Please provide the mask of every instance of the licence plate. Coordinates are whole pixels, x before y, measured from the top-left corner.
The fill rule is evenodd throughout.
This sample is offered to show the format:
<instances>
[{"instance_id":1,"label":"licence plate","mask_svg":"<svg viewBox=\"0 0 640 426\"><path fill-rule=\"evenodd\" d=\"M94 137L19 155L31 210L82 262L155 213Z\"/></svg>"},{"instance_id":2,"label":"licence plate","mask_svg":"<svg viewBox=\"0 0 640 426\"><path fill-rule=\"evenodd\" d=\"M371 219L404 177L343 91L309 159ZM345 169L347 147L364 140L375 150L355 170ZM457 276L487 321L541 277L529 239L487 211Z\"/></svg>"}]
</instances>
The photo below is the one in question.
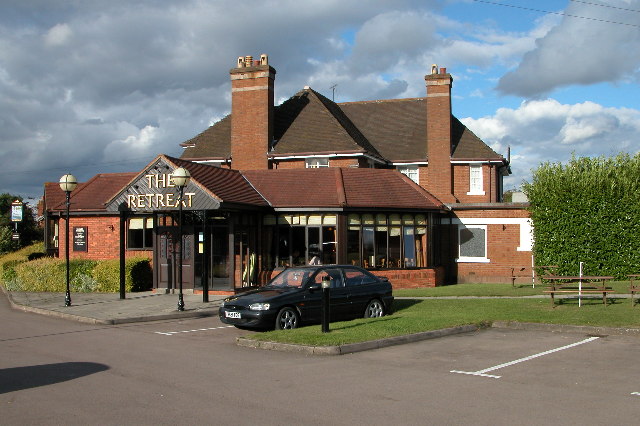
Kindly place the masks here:
<instances>
[{"instance_id":1,"label":"licence plate","mask_svg":"<svg viewBox=\"0 0 640 426\"><path fill-rule=\"evenodd\" d=\"M234 318L239 319L241 318L241 314L240 312L226 311L225 312L225 317L228 318Z\"/></svg>"}]
</instances>

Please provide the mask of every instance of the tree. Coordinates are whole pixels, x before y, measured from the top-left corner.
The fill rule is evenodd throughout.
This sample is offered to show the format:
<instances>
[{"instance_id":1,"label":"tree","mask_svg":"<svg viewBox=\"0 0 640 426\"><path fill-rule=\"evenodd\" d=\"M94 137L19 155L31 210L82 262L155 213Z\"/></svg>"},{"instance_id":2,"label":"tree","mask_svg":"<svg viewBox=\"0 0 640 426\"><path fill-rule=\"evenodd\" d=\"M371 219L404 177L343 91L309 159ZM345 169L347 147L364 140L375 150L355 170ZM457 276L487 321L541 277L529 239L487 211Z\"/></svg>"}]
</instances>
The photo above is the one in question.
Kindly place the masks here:
<instances>
[{"instance_id":1,"label":"tree","mask_svg":"<svg viewBox=\"0 0 640 426\"><path fill-rule=\"evenodd\" d=\"M534 228L534 254L537 265L556 265L560 267L559 273L577 275L580 262L584 262L586 275L611 275L621 278L640 272L640 153L632 157L627 154L621 154L615 157L581 158L574 157L565 165L558 163L544 163L534 172L532 182L524 182L523 189L530 201L530 210Z\"/></svg>"}]
</instances>

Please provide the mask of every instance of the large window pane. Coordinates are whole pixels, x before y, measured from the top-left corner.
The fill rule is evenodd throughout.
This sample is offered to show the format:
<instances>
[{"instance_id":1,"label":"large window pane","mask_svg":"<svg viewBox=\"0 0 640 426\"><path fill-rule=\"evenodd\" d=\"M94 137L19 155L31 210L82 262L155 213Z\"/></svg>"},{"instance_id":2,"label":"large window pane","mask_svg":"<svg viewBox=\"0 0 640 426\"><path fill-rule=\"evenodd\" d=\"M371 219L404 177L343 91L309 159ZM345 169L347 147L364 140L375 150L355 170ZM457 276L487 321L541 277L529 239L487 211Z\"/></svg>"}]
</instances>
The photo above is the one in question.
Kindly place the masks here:
<instances>
[{"instance_id":1,"label":"large window pane","mask_svg":"<svg viewBox=\"0 0 640 426\"><path fill-rule=\"evenodd\" d=\"M353 264L351 265L361 266L360 251L360 227L350 227L347 231L347 255L348 263Z\"/></svg>"},{"instance_id":2,"label":"large window pane","mask_svg":"<svg viewBox=\"0 0 640 426\"><path fill-rule=\"evenodd\" d=\"M214 278L228 278L229 275L227 265L229 241L228 228L224 227L214 227L211 232L211 276Z\"/></svg>"},{"instance_id":3,"label":"large window pane","mask_svg":"<svg viewBox=\"0 0 640 426\"><path fill-rule=\"evenodd\" d=\"M366 268L373 267L375 263L374 238L374 227L362 227L363 262L363 266Z\"/></svg>"},{"instance_id":4,"label":"large window pane","mask_svg":"<svg viewBox=\"0 0 640 426\"><path fill-rule=\"evenodd\" d=\"M325 226L322 230L322 262L325 264L336 264L336 246L337 242L336 227L332 226Z\"/></svg>"},{"instance_id":5,"label":"large window pane","mask_svg":"<svg viewBox=\"0 0 640 426\"><path fill-rule=\"evenodd\" d=\"M306 264L306 252L305 229L307 228L301 227L293 227L292 230L291 249L292 261L293 266L301 266Z\"/></svg>"},{"instance_id":6,"label":"large window pane","mask_svg":"<svg viewBox=\"0 0 640 426\"><path fill-rule=\"evenodd\" d=\"M401 241L402 243L401 228L399 227L391 227L389 234L389 259L387 263L389 268L399 268L402 266L401 257L402 259L401 250Z\"/></svg>"},{"instance_id":7,"label":"large window pane","mask_svg":"<svg viewBox=\"0 0 640 426\"><path fill-rule=\"evenodd\" d=\"M415 256L415 242L414 227L403 227L404 245L404 267L416 267Z\"/></svg>"},{"instance_id":8,"label":"large window pane","mask_svg":"<svg viewBox=\"0 0 640 426\"><path fill-rule=\"evenodd\" d=\"M316 227L307 227L308 237L308 254L309 262L321 262L322 257L320 241L320 229Z\"/></svg>"},{"instance_id":9,"label":"large window pane","mask_svg":"<svg viewBox=\"0 0 640 426\"><path fill-rule=\"evenodd\" d=\"M385 226L376 226L375 236L376 258L375 267L382 268L387 268L387 229L389 229Z\"/></svg>"},{"instance_id":10,"label":"large window pane","mask_svg":"<svg viewBox=\"0 0 640 426\"><path fill-rule=\"evenodd\" d=\"M286 227L280 227L278 233L278 262L280 267L286 266L290 266L290 251L289 232L290 228Z\"/></svg>"}]
</instances>

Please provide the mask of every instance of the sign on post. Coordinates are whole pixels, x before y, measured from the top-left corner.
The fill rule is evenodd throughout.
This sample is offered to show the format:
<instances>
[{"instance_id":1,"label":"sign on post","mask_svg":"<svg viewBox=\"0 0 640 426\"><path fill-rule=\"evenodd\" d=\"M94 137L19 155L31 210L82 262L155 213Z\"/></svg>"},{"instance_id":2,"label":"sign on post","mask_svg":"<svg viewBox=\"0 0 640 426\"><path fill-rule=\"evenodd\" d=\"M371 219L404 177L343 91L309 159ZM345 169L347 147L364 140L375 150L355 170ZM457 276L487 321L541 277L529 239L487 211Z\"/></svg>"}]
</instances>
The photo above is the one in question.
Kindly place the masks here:
<instances>
[{"instance_id":1,"label":"sign on post","mask_svg":"<svg viewBox=\"0 0 640 426\"><path fill-rule=\"evenodd\" d=\"M23 203L18 200L15 201L11 203L11 221L14 222L21 222L23 218Z\"/></svg>"}]
</instances>

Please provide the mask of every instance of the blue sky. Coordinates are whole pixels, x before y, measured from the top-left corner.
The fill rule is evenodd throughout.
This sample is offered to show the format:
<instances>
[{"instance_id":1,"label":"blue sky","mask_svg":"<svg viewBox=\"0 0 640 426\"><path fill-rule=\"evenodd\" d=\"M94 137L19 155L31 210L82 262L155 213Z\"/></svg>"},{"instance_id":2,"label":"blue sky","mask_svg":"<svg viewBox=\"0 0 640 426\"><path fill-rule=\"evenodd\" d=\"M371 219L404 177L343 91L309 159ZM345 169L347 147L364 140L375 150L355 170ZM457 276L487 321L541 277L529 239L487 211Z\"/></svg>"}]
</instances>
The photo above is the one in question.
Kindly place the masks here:
<instances>
[{"instance_id":1,"label":"blue sky","mask_svg":"<svg viewBox=\"0 0 640 426\"><path fill-rule=\"evenodd\" d=\"M336 84L336 102L425 96L424 77L434 62L453 74L453 113L497 152L505 155L510 147L513 174L506 182L506 188L517 188L542 161L563 162L574 156L614 155L620 152L637 153L640 149L640 0L494 0L244 0L240 2L209 0L26 0L0 2L0 190L28 197L41 197L43 181L55 181L69 171L83 181L100 172L138 171L158 154L181 155L180 144L230 112L229 70L239 56L269 54L270 64L276 68L276 98L279 103L307 85L330 97Z\"/></svg>"}]
</instances>

